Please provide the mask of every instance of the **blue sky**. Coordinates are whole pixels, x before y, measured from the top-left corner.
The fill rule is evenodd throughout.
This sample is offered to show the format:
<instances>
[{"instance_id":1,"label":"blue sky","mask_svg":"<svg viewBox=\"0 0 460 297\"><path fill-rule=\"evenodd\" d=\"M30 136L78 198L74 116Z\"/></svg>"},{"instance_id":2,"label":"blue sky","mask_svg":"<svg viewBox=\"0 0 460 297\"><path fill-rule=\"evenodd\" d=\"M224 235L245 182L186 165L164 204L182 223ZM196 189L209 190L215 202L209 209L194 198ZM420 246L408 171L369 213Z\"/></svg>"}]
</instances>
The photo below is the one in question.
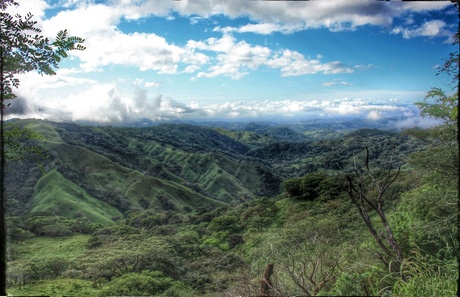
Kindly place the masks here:
<instances>
[{"instance_id":1,"label":"blue sky","mask_svg":"<svg viewBox=\"0 0 460 297\"><path fill-rule=\"evenodd\" d=\"M75 0L25 0L16 11L24 15L28 11L33 13L45 36L52 38L61 29L67 28L71 34L85 38L86 51L72 53L70 59L63 61L56 76L42 77L33 73L22 75L18 98L10 111L10 117L32 117L63 121L92 121L112 123L148 118L153 120L250 119L287 119L300 120L318 117L358 116L370 119L398 117L407 122L420 123L413 102L421 101L430 87L441 87L451 92L450 79L447 75L436 76L436 68L457 48L450 43L458 22L456 10L450 2L353 1L346 0L282 1L196 0L192 1L144 0L83 1Z\"/></svg>"}]
</instances>

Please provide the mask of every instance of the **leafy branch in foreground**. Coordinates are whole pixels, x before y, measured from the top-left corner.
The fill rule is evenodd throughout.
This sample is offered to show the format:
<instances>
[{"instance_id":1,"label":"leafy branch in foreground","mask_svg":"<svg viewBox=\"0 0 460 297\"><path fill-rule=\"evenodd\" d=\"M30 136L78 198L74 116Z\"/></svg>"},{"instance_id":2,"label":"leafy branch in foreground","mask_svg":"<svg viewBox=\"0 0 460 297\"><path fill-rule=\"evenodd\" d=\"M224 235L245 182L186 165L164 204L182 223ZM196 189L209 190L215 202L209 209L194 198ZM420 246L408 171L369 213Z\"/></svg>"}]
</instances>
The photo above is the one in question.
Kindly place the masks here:
<instances>
[{"instance_id":1,"label":"leafy branch in foreground","mask_svg":"<svg viewBox=\"0 0 460 297\"><path fill-rule=\"evenodd\" d=\"M20 82L16 75L32 71L36 71L41 74L54 75L62 58L68 57L68 51L75 50L84 50L85 48L82 44L85 40L82 38L74 36L68 36L68 30L60 30L53 42L41 35L41 29L36 27L37 21L33 21L33 16L30 12L24 17L19 15L13 16L6 10L10 6L18 6L16 2L9 0L1 2L0 22L1 88L2 96L2 100L14 99L16 96L13 92L13 87L18 88Z\"/></svg>"},{"instance_id":2,"label":"leafy branch in foreground","mask_svg":"<svg viewBox=\"0 0 460 297\"><path fill-rule=\"evenodd\" d=\"M456 123L458 116L458 92L451 96L447 96L443 90L439 88L433 87L426 95L423 102L418 102L414 104L420 109L420 114L424 117L428 116L443 120L448 124L452 124ZM430 99L435 99L435 102L430 102Z\"/></svg>"},{"instance_id":3,"label":"leafy branch in foreground","mask_svg":"<svg viewBox=\"0 0 460 297\"><path fill-rule=\"evenodd\" d=\"M32 144L27 143L33 140L41 140L45 138L38 132L33 130L27 126L23 127L18 126L13 124L6 124L4 133L5 135L5 143L6 149L5 153L6 159L10 162L18 160L22 160L25 156L30 155L34 155L36 156L44 154L44 149L42 147Z\"/></svg>"}]
</instances>

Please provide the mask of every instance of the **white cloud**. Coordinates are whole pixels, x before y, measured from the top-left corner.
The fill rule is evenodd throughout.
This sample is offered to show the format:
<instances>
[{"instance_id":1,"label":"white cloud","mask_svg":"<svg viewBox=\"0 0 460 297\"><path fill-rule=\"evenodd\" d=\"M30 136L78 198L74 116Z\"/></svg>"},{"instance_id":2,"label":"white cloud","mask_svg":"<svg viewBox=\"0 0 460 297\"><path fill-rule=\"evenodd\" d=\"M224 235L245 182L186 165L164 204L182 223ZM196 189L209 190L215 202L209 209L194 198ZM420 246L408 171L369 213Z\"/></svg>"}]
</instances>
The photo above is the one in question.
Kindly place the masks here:
<instances>
[{"instance_id":1,"label":"white cloud","mask_svg":"<svg viewBox=\"0 0 460 297\"><path fill-rule=\"evenodd\" d=\"M76 69L70 68L64 68L56 70L56 75L51 76L47 75L43 76L35 72L30 72L17 75L17 77L20 81L19 89L13 91L20 97L31 98L39 98L45 101L47 97L58 96L72 92L82 87L85 88L96 84L99 82L92 79L79 77L74 75L80 73Z\"/></svg>"},{"instance_id":2,"label":"white cloud","mask_svg":"<svg viewBox=\"0 0 460 297\"><path fill-rule=\"evenodd\" d=\"M153 70L159 73L170 74L177 73L180 62L190 65L205 64L208 58L203 53L196 53L167 42L166 39L155 34L140 33L126 34L118 30L117 26L122 17L135 19L138 12L133 5L127 6L120 2L116 8L101 4L82 4L74 10L62 11L50 19L43 21L44 32L46 36L53 37L57 31L63 28L67 28L71 35L84 36L86 50L81 52L71 52L71 55L76 56L80 59L82 68L87 72L100 71L102 67L109 65L118 65L133 66L143 70ZM122 10L125 6L128 10Z\"/></svg>"},{"instance_id":3,"label":"white cloud","mask_svg":"<svg viewBox=\"0 0 460 297\"><path fill-rule=\"evenodd\" d=\"M280 32L284 34L289 34L306 28L303 26L287 24L283 25L284 24L268 23L261 23L259 24L248 24L237 28L228 26L223 28L219 27L219 26L214 28L213 31L218 32L222 32L225 34L234 32L239 33L251 33L267 35L271 34L275 32Z\"/></svg>"},{"instance_id":4,"label":"white cloud","mask_svg":"<svg viewBox=\"0 0 460 297\"><path fill-rule=\"evenodd\" d=\"M373 120L379 120L381 117L381 112L377 110L371 110L368 114L367 118Z\"/></svg>"},{"instance_id":5,"label":"white cloud","mask_svg":"<svg viewBox=\"0 0 460 297\"><path fill-rule=\"evenodd\" d=\"M109 24L114 25L122 18L129 20L136 20L153 15L161 16L171 19L174 12L184 16L189 16L192 23L217 15L223 15L233 18L247 16L257 24L250 24L237 28L228 27L228 30L239 32L249 32L263 34L268 34L275 32L290 33L294 31L312 28L328 28L335 31L342 30L352 30L360 26L372 25L381 26L390 26L395 18L410 18L411 14L432 11L437 11L453 5L447 1L419 2L399 2L351 1L345 0L323 1L242 1L214 0L172 1L154 0L148 1L126 0L114 0L104 4L94 4L89 1L81 1L70 0L59 2L62 7L77 7L76 9L65 12L61 12L55 17L67 20L66 24L73 25L73 29L79 27L88 29L91 27L97 30L104 28ZM44 17L44 9L49 5L43 0L30 0L21 2L21 12L31 11L39 18ZM92 30L84 30L87 32L79 31L74 33L82 36ZM58 25L59 29L64 27Z\"/></svg>"},{"instance_id":6,"label":"white cloud","mask_svg":"<svg viewBox=\"0 0 460 297\"><path fill-rule=\"evenodd\" d=\"M387 119L397 119L397 124L406 126L412 124L422 125L422 120L413 118L419 117L416 106L409 104L403 105L392 99L386 101L356 98L350 98L315 100L242 101L214 103L210 104L200 103L196 100L187 105L170 98L156 94L151 94L144 86L155 83L139 79L134 81L134 91L129 92L120 90L116 84L90 84L84 89L77 89L73 92L59 92L60 88L48 90L47 94L36 90L31 93L26 90L34 90L29 88L19 90L18 99L13 101L14 109L7 113L7 118L15 117L30 118L44 118L56 121L88 121L104 123L119 123L132 121L143 118L155 120L176 119L193 119L197 120L238 118L245 119L280 119L284 117L297 118L312 118L352 116L374 120Z\"/></svg>"},{"instance_id":7,"label":"white cloud","mask_svg":"<svg viewBox=\"0 0 460 297\"><path fill-rule=\"evenodd\" d=\"M308 59L299 52L286 49L278 52L274 52L268 47L257 45L251 45L244 41L236 41L236 38L229 34L224 34L223 38L210 38L204 41L196 41L190 40L187 44L188 49L205 51L218 53L216 57L212 62L215 63L206 70L208 71L202 71L197 74L197 77L206 77L210 78L222 75L237 80L250 73L247 71L257 69L263 66L280 70L282 76L296 76L320 73L325 74L350 73L354 72L353 67L348 67L339 61L335 61L323 63L319 59Z\"/></svg>"},{"instance_id":8,"label":"white cloud","mask_svg":"<svg viewBox=\"0 0 460 297\"><path fill-rule=\"evenodd\" d=\"M394 18L405 18L413 12L423 12L440 10L453 5L447 2L438 1L434 2L414 2L406 3L393 1L390 3L370 1L351 1L345 0L323 1L236 1L218 0L214 1L200 0L180 1L170 4L170 9L184 15L194 15L194 17L206 17L223 14L232 18L247 16L259 24L250 24L237 28L228 27L220 30L239 32L249 32L263 34L270 34L274 32L290 33L294 31L310 28L319 28L324 27L334 31L347 30L353 30L360 26L373 25L390 27ZM146 3L142 5L144 15L149 14L149 8L153 12L158 10L150 0L148 8ZM167 4L159 5L164 8Z\"/></svg>"},{"instance_id":9,"label":"white cloud","mask_svg":"<svg viewBox=\"0 0 460 297\"><path fill-rule=\"evenodd\" d=\"M261 101L248 101L228 102L217 104L201 105L195 102L190 103L190 108L201 111L200 116L206 115L206 117L223 119L236 117L246 119L265 119L269 118L274 119L280 119L283 117L310 119L318 118L343 117L349 117L351 116L365 118L372 120L393 119L398 123L398 127L410 125L410 122L403 123L402 121L412 117L414 123L421 123L417 109L414 105L396 105L388 103L384 104L378 104L374 102L361 99L342 98L333 100L299 100ZM418 121L413 119L418 117Z\"/></svg>"},{"instance_id":10,"label":"white cloud","mask_svg":"<svg viewBox=\"0 0 460 297\"><path fill-rule=\"evenodd\" d=\"M215 63L205 71L199 72L196 77L206 77L210 78L221 75L228 76L234 79L238 79L248 74L247 70L254 70L258 68L262 65L266 64L271 52L269 48L257 45L254 46L242 41L237 42L233 36L226 34L221 39L210 38L203 42L189 41L186 47L193 49L197 49L205 51L215 52L217 55L213 62Z\"/></svg>"},{"instance_id":11,"label":"white cloud","mask_svg":"<svg viewBox=\"0 0 460 297\"><path fill-rule=\"evenodd\" d=\"M170 98L161 95L149 96L147 90L139 86L135 89L134 93L127 93L122 91L114 84L99 84L91 84L85 89L78 92L54 93L46 95L41 93L37 93L32 97L30 93L18 92L18 99L13 102L21 105L21 114L16 114L8 113L8 118L16 117L27 118L40 118L57 121L87 121L103 123L117 123L131 121L142 118L148 118L154 120L162 119L181 118L182 116L192 112L190 108ZM17 100L21 100L20 104Z\"/></svg>"},{"instance_id":12,"label":"white cloud","mask_svg":"<svg viewBox=\"0 0 460 297\"><path fill-rule=\"evenodd\" d=\"M267 46L251 45L244 41L237 41L229 32L268 34L275 32L287 33L308 28L328 27L332 30L345 30L368 24L379 25L391 25L392 18L414 10L428 10L421 5L389 5L385 3L370 2L328 1L302 2L216 1L137 1L117 0L106 4L95 4L91 2L78 2L73 10L65 10L48 20L43 20L44 34L51 38L60 29L67 28L72 35L85 37L87 50L80 52L72 52L71 55L80 58L82 69L88 72L103 71L103 67L110 65L119 65L135 67L143 71L152 70L161 74L198 73L194 78L224 76L239 79L262 66L280 70L282 76L294 76L320 73L325 74L352 73L356 69L367 69L373 65L348 66L339 61L321 62L320 58L310 59L295 51L285 49L274 53ZM225 33L221 38L210 38L203 41L190 40L185 46L179 46L168 42L165 38L152 33L140 33L126 34L118 30L117 26L122 19L134 21L152 15L158 15L171 18L173 12L189 16L193 15L191 19L203 19L212 15L222 14L232 17L247 16L260 23L244 25L238 28L214 28ZM429 22L422 29L409 31L398 28L392 32L396 33L399 29L404 36L414 36L418 34L429 36L444 29L445 24ZM34 0L36 9L43 12L46 2ZM429 5L429 9L440 9L446 5Z\"/></svg>"},{"instance_id":13,"label":"white cloud","mask_svg":"<svg viewBox=\"0 0 460 297\"><path fill-rule=\"evenodd\" d=\"M30 13L35 17L33 18L37 20L43 18L45 14L45 9L49 8L49 6L46 1L42 0L29 0L27 1L21 1L19 6L9 6L8 10L7 10L11 15L15 15L18 14L22 16L26 16L29 12Z\"/></svg>"},{"instance_id":14,"label":"white cloud","mask_svg":"<svg viewBox=\"0 0 460 297\"><path fill-rule=\"evenodd\" d=\"M355 65L354 68L360 70L365 70L369 69L376 68L376 66L372 64L368 64L366 65Z\"/></svg>"},{"instance_id":15,"label":"white cloud","mask_svg":"<svg viewBox=\"0 0 460 297\"><path fill-rule=\"evenodd\" d=\"M327 87L336 85L338 83L335 81L332 81L328 82L323 82L323 83L322 85Z\"/></svg>"},{"instance_id":16,"label":"white cloud","mask_svg":"<svg viewBox=\"0 0 460 297\"><path fill-rule=\"evenodd\" d=\"M404 28L400 26L394 28L391 32L393 34L400 34L406 39L414 38L419 36L426 37L446 37L450 38L453 34L448 30L445 22L440 20L431 20L424 23L418 27Z\"/></svg>"},{"instance_id":17,"label":"white cloud","mask_svg":"<svg viewBox=\"0 0 460 297\"><path fill-rule=\"evenodd\" d=\"M145 82L144 86L147 88L152 88L161 86L160 85L160 83L158 82Z\"/></svg>"},{"instance_id":18,"label":"white cloud","mask_svg":"<svg viewBox=\"0 0 460 297\"><path fill-rule=\"evenodd\" d=\"M309 60L299 53L295 51L288 50L284 50L276 54L271 60L267 61L266 65L272 68L280 68L283 76L295 76L300 75L321 73L326 74L348 73L352 73L354 70L351 68L346 66L342 63L338 61L323 63L320 62L319 59L315 59Z\"/></svg>"}]
</instances>

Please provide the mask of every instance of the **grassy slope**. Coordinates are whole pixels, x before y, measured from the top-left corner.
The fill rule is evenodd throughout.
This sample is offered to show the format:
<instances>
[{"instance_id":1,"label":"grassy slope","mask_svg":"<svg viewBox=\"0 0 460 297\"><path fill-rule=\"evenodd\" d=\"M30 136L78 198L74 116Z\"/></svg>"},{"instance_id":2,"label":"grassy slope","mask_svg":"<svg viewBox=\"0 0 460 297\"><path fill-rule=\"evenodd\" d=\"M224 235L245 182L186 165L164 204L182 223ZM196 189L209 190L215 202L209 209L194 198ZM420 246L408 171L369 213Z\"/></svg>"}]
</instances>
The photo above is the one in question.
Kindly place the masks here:
<instances>
[{"instance_id":1,"label":"grassy slope","mask_svg":"<svg viewBox=\"0 0 460 297\"><path fill-rule=\"evenodd\" d=\"M194 208L204 206L222 206L222 202L217 201L195 192L176 183L143 174L135 170L128 169L113 162L107 158L84 148L65 144L54 147L62 163L67 165L79 172L83 173L83 182L89 186L103 193L114 193L127 201L135 208L142 208L138 203L142 200L147 200L151 206L156 206L161 207L161 203L158 199L159 194L165 196L180 210L185 205Z\"/></svg>"},{"instance_id":2,"label":"grassy slope","mask_svg":"<svg viewBox=\"0 0 460 297\"><path fill-rule=\"evenodd\" d=\"M248 131L234 131L221 128L211 128L219 133L228 137L234 140L242 143L252 148L256 148L262 146L272 143L277 141L275 139L269 136Z\"/></svg>"},{"instance_id":3,"label":"grassy slope","mask_svg":"<svg viewBox=\"0 0 460 297\"><path fill-rule=\"evenodd\" d=\"M56 170L52 170L41 178L36 185L34 189L35 193L34 197L31 202L32 204L32 212L47 211L57 211L56 215L59 215L70 218L74 218L78 217L78 212L83 213L88 219L94 223L100 223L104 225L113 224L112 217L121 215L117 209L91 196L84 190L65 178Z\"/></svg>"},{"instance_id":4,"label":"grassy slope","mask_svg":"<svg viewBox=\"0 0 460 297\"><path fill-rule=\"evenodd\" d=\"M195 183L207 192L212 194L218 199L224 201L229 201L243 197L255 197L254 192L258 191L263 184L255 167L243 162L236 162L229 158L223 155L214 153L189 153L152 143L149 143L145 145L145 150L148 154L147 156L152 164L162 164L161 170L168 176L175 175L177 180ZM166 168L179 168L178 172L173 173Z\"/></svg>"}]
</instances>

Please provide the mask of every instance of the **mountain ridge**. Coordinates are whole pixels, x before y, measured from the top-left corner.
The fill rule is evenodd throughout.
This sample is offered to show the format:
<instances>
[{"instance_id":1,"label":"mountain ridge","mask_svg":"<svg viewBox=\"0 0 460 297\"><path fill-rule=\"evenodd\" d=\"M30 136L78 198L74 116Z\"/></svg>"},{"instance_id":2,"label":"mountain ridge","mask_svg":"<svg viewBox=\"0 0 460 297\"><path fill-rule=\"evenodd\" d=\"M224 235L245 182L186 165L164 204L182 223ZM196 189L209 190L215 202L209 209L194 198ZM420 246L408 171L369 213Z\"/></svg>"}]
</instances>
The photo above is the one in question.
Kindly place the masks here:
<instances>
[{"instance_id":1,"label":"mountain ridge","mask_svg":"<svg viewBox=\"0 0 460 297\"><path fill-rule=\"evenodd\" d=\"M317 170L337 170L348 165L355 151L368 146L376 156L388 149L400 147L408 151L415 150L418 144L404 136L395 132L372 129L362 129L325 139L308 137L316 131L295 131L288 127L253 123L247 125L247 130L230 130L218 127L202 127L183 123L158 125L144 128L127 127L89 126L72 123L61 123L39 120L16 120L11 122L17 125L30 127L44 135L46 139L37 141L44 149L48 159L44 165L44 173L54 171L68 182L84 190L88 195L117 209L121 213L127 213L134 210L153 209L182 212L194 211L200 208L212 208L227 204L238 203L263 196L273 196L278 194L282 180ZM10 208L17 212L19 204L32 211L31 199L40 196L32 190L42 177L32 173L39 167L24 159L16 164L18 171L7 178L7 190ZM13 184L16 179L29 180L20 193L13 190L19 188ZM54 209L53 204L42 209ZM51 195L40 193L44 197Z\"/></svg>"}]
</instances>

